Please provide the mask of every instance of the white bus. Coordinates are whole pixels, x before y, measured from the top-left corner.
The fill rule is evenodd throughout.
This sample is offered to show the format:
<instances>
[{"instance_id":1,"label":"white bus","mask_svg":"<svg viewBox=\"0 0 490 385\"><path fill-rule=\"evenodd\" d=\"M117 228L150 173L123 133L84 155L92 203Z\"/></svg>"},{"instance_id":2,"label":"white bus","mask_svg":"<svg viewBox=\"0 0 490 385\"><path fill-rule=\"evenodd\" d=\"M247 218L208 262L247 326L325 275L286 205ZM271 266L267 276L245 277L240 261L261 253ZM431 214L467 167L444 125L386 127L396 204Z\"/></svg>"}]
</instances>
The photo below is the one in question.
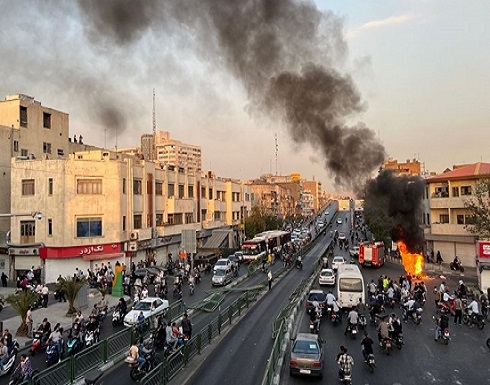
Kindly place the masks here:
<instances>
[{"instance_id":1,"label":"white bus","mask_svg":"<svg viewBox=\"0 0 490 385\"><path fill-rule=\"evenodd\" d=\"M354 308L360 301L365 304L365 287L362 274L358 266L354 264L345 264L339 266L337 273L337 298L341 303L343 308Z\"/></svg>"}]
</instances>

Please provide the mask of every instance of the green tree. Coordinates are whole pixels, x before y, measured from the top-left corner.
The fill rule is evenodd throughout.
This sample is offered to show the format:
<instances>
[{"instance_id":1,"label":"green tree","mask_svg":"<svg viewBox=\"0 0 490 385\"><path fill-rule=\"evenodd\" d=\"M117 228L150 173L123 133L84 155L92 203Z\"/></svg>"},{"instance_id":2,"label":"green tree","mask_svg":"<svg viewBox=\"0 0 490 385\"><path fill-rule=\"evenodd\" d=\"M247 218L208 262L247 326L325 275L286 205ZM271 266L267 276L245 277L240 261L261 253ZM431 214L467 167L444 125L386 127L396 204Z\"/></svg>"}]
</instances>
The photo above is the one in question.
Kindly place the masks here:
<instances>
[{"instance_id":1,"label":"green tree","mask_svg":"<svg viewBox=\"0 0 490 385\"><path fill-rule=\"evenodd\" d=\"M77 312L77 310L74 306L75 301L80 290L86 283L86 279L76 279L69 277L64 278L59 287L65 292L65 296L67 300L69 308L68 309L67 316L71 316Z\"/></svg>"},{"instance_id":2,"label":"green tree","mask_svg":"<svg viewBox=\"0 0 490 385\"><path fill-rule=\"evenodd\" d=\"M469 221L466 220L465 229L482 239L486 239L490 238L490 200L489 196L490 192L490 179L486 179L479 182L476 187L474 195L463 198L464 206L468 211L469 215Z\"/></svg>"},{"instance_id":3,"label":"green tree","mask_svg":"<svg viewBox=\"0 0 490 385\"><path fill-rule=\"evenodd\" d=\"M264 231L280 229L282 227L283 221L282 219L274 215L271 215L263 204L259 202L259 203L252 207L251 214L250 216L246 218L245 225L245 230L247 238L253 238L257 234Z\"/></svg>"},{"instance_id":4,"label":"green tree","mask_svg":"<svg viewBox=\"0 0 490 385\"><path fill-rule=\"evenodd\" d=\"M26 321L28 309L34 301L38 299L38 294L30 290L24 290L18 293L9 295L6 299L6 301L17 313L21 318L21 323L17 330L16 335L21 336L27 336L27 325Z\"/></svg>"}]
</instances>

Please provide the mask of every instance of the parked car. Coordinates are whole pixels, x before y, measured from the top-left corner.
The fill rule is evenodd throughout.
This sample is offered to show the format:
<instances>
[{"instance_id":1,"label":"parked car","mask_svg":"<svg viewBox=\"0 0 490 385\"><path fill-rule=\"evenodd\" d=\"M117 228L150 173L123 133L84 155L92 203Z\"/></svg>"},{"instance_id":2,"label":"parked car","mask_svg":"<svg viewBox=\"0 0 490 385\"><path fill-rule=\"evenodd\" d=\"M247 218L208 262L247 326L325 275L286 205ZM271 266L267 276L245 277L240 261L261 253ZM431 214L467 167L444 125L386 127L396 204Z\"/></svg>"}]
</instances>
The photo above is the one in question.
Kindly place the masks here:
<instances>
[{"instance_id":1,"label":"parked car","mask_svg":"<svg viewBox=\"0 0 490 385\"><path fill-rule=\"evenodd\" d=\"M335 272L337 270L339 266L346 263L344 257L340 256L335 256L332 261L332 268Z\"/></svg>"},{"instance_id":2,"label":"parked car","mask_svg":"<svg viewBox=\"0 0 490 385\"><path fill-rule=\"evenodd\" d=\"M326 268L328 269L322 269L319 276L319 285L327 285L334 286L335 284L336 276L335 272L331 269Z\"/></svg>"},{"instance_id":3,"label":"parked car","mask_svg":"<svg viewBox=\"0 0 490 385\"><path fill-rule=\"evenodd\" d=\"M167 313L166 312L169 307L169 303L168 300L163 300L157 297L148 297L137 302L124 318L124 326L131 326L138 323L138 317L141 311L145 317L145 321L149 317Z\"/></svg>"},{"instance_id":4,"label":"parked car","mask_svg":"<svg viewBox=\"0 0 490 385\"><path fill-rule=\"evenodd\" d=\"M289 365L291 375L300 375L317 376L321 378L323 376L324 358L322 342L317 334L305 333L298 333L291 347Z\"/></svg>"},{"instance_id":5,"label":"parked car","mask_svg":"<svg viewBox=\"0 0 490 385\"><path fill-rule=\"evenodd\" d=\"M215 286L224 286L231 282L232 280L232 272L231 268L227 267L223 267L221 268L217 268L214 272L212 279L212 285Z\"/></svg>"},{"instance_id":6,"label":"parked car","mask_svg":"<svg viewBox=\"0 0 490 385\"><path fill-rule=\"evenodd\" d=\"M217 269L224 268L230 268L231 270L232 261L229 260L231 259L225 258L221 258L219 259L218 259L213 268L213 274L215 273Z\"/></svg>"},{"instance_id":7,"label":"parked car","mask_svg":"<svg viewBox=\"0 0 490 385\"><path fill-rule=\"evenodd\" d=\"M321 290L316 289L312 289L309 293L306 302L306 312L309 312L312 307L313 307L312 302L316 300L319 304L320 309L322 309L322 313L326 312L325 311L326 303L326 297L325 293Z\"/></svg>"}]
</instances>

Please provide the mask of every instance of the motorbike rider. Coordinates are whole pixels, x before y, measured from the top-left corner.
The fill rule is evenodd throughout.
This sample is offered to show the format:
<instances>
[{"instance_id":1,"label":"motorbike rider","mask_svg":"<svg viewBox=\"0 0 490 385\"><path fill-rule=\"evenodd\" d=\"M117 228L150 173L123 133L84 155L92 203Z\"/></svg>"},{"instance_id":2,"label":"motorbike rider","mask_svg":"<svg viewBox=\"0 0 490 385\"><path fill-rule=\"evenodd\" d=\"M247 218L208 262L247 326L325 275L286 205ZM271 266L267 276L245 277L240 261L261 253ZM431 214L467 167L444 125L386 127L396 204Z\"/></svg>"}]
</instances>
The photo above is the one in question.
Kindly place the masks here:
<instances>
[{"instance_id":1,"label":"motorbike rider","mask_svg":"<svg viewBox=\"0 0 490 385\"><path fill-rule=\"evenodd\" d=\"M389 328L389 333L391 338L396 340L402 332L402 323L398 316L394 313L392 313L389 318L388 320Z\"/></svg>"},{"instance_id":2,"label":"motorbike rider","mask_svg":"<svg viewBox=\"0 0 490 385\"><path fill-rule=\"evenodd\" d=\"M470 304L466 308L470 317L473 319L479 315L479 307L476 298L474 298Z\"/></svg>"},{"instance_id":3,"label":"motorbike rider","mask_svg":"<svg viewBox=\"0 0 490 385\"><path fill-rule=\"evenodd\" d=\"M63 328L61 328L59 323L57 323L54 329L50 335L49 334L48 343L53 343L56 347L58 355L58 357L61 357L62 349L63 337L62 339Z\"/></svg>"},{"instance_id":4,"label":"motorbike rider","mask_svg":"<svg viewBox=\"0 0 490 385\"><path fill-rule=\"evenodd\" d=\"M461 263L456 255L455 258L453 260L453 265L455 269L459 269Z\"/></svg>"},{"instance_id":5,"label":"motorbike rider","mask_svg":"<svg viewBox=\"0 0 490 385\"><path fill-rule=\"evenodd\" d=\"M99 334L99 324L97 320L96 316L95 316L91 314L89 322L87 323L85 328L87 332L94 332L94 336L96 340L98 340Z\"/></svg>"},{"instance_id":6,"label":"motorbike rider","mask_svg":"<svg viewBox=\"0 0 490 385\"><path fill-rule=\"evenodd\" d=\"M348 334L346 333L352 329L350 328L357 328L357 325L359 320L359 316L356 308L353 308L348 314L347 319L348 317L348 320L346 328L344 334L344 335Z\"/></svg>"},{"instance_id":7,"label":"motorbike rider","mask_svg":"<svg viewBox=\"0 0 490 385\"><path fill-rule=\"evenodd\" d=\"M330 289L326 296L326 301L327 307L333 307L336 300L336 298L334 294L333 294L331 290Z\"/></svg>"},{"instance_id":8,"label":"motorbike rider","mask_svg":"<svg viewBox=\"0 0 490 385\"><path fill-rule=\"evenodd\" d=\"M146 360L140 350L140 346L143 344L141 342L139 347L136 342L131 345L129 352L129 355L133 360L134 363L138 362L138 369L141 370L145 364Z\"/></svg>"},{"instance_id":9,"label":"motorbike rider","mask_svg":"<svg viewBox=\"0 0 490 385\"><path fill-rule=\"evenodd\" d=\"M4 371L3 370L4 365L8 362L9 358L8 349L6 345L4 344L3 340L0 340L0 371Z\"/></svg>"},{"instance_id":10,"label":"motorbike rider","mask_svg":"<svg viewBox=\"0 0 490 385\"><path fill-rule=\"evenodd\" d=\"M387 321L386 316L382 318L379 324L377 329L378 335L379 345L383 347L383 343L384 339L389 338L389 326Z\"/></svg>"},{"instance_id":11,"label":"motorbike rider","mask_svg":"<svg viewBox=\"0 0 490 385\"><path fill-rule=\"evenodd\" d=\"M41 343L42 346L44 346L48 340L48 338L51 333L51 325L47 318L44 318L41 324L38 328L38 331L42 332Z\"/></svg>"},{"instance_id":12,"label":"motorbike rider","mask_svg":"<svg viewBox=\"0 0 490 385\"><path fill-rule=\"evenodd\" d=\"M404 322L406 323L408 322L408 318L414 314L414 313L420 306L416 300L412 298L410 298L407 302L403 304L403 305L406 310L404 313Z\"/></svg>"},{"instance_id":13,"label":"motorbike rider","mask_svg":"<svg viewBox=\"0 0 490 385\"><path fill-rule=\"evenodd\" d=\"M461 297L465 297L467 294L466 286L462 280L459 280L459 285L457 291L458 296Z\"/></svg>"},{"instance_id":14,"label":"motorbike rider","mask_svg":"<svg viewBox=\"0 0 490 385\"><path fill-rule=\"evenodd\" d=\"M447 315L446 311L442 311L441 315L439 317L436 321L436 325L435 332L434 340L436 341L441 337L441 333L446 329L448 329L449 325L449 319Z\"/></svg>"},{"instance_id":15,"label":"motorbike rider","mask_svg":"<svg viewBox=\"0 0 490 385\"><path fill-rule=\"evenodd\" d=\"M363 356L365 361L367 361L367 359L370 354L374 354L373 347L374 343L372 339L369 336L368 332L366 331L365 330L363 339L361 342L361 348Z\"/></svg>"},{"instance_id":16,"label":"motorbike rider","mask_svg":"<svg viewBox=\"0 0 490 385\"><path fill-rule=\"evenodd\" d=\"M319 330L320 318L321 312L320 310L318 301L312 301L312 305L309 310L310 320L313 324L314 325L316 330Z\"/></svg>"},{"instance_id":17,"label":"motorbike rider","mask_svg":"<svg viewBox=\"0 0 490 385\"><path fill-rule=\"evenodd\" d=\"M123 317L127 312L127 305L125 300L122 296L119 300L118 304L116 306L116 310L119 310Z\"/></svg>"},{"instance_id":18,"label":"motorbike rider","mask_svg":"<svg viewBox=\"0 0 490 385\"><path fill-rule=\"evenodd\" d=\"M26 381L30 379L31 378L33 374L33 370L30 359L25 355L27 354L22 354L20 358L21 371L23 378L22 376L22 381Z\"/></svg>"},{"instance_id":19,"label":"motorbike rider","mask_svg":"<svg viewBox=\"0 0 490 385\"><path fill-rule=\"evenodd\" d=\"M354 365L354 361L352 357L347 352L347 348L343 346L339 346L341 351L337 356L336 360L338 364L339 368L339 379L342 380L344 376L345 373L351 373L352 371L352 366Z\"/></svg>"},{"instance_id":20,"label":"motorbike rider","mask_svg":"<svg viewBox=\"0 0 490 385\"><path fill-rule=\"evenodd\" d=\"M302 259L301 255L299 255L296 260L296 266L298 267L302 267Z\"/></svg>"},{"instance_id":21,"label":"motorbike rider","mask_svg":"<svg viewBox=\"0 0 490 385\"><path fill-rule=\"evenodd\" d=\"M381 304L376 301L374 296L372 299L369 305L369 307L370 321L374 323L376 315L381 313L382 312L382 308Z\"/></svg>"}]
</instances>

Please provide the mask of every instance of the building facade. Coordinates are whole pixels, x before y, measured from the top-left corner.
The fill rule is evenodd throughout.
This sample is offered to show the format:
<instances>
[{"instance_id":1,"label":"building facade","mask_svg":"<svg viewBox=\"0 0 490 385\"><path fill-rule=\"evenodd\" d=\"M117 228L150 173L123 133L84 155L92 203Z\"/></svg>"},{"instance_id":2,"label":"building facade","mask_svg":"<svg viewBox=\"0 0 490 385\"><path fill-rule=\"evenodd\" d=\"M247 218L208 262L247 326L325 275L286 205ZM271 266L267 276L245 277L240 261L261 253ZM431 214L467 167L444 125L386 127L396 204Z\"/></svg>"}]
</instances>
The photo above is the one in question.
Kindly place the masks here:
<instances>
[{"instance_id":1,"label":"building facade","mask_svg":"<svg viewBox=\"0 0 490 385\"><path fill-rule=\"evenodd\" d=\"M405 163L399 163L398 160L391 158L387 159L389 160L385 160L382 166L382 169L386 169L391 170L397 175L405 175L410 176L417 175L421 176L421 164L418 160L414 159L412 160L408 159Z\"/></svg>"}]
</instances>

